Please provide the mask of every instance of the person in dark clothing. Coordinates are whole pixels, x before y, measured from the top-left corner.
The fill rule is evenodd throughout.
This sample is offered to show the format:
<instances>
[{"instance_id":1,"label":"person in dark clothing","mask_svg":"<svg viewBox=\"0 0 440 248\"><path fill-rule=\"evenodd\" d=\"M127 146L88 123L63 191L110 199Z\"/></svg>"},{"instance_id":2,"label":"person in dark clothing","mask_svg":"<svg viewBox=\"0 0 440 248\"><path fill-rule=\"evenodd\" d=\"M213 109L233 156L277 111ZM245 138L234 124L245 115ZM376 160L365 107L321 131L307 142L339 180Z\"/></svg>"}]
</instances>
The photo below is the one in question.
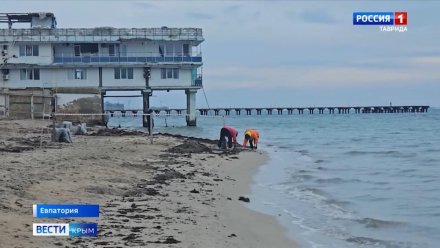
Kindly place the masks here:
<instances>
[{"instance_id":1,"label":"person in dark clothing","mask_svg":"<svg viewBox=\"0 0 440 248\"><path fill-rule=\"evenodd\" d=\"M237 138L236 140L238 134L237 130L234 128L226 126L224 126L220 131L220 138L218 142L218 147L221 148L225 149L226 147L226 137L228 138L228 142L227 140L228 146L230 149L234 143L234 148L237 142Z\"/></svg>"}]
</instances>

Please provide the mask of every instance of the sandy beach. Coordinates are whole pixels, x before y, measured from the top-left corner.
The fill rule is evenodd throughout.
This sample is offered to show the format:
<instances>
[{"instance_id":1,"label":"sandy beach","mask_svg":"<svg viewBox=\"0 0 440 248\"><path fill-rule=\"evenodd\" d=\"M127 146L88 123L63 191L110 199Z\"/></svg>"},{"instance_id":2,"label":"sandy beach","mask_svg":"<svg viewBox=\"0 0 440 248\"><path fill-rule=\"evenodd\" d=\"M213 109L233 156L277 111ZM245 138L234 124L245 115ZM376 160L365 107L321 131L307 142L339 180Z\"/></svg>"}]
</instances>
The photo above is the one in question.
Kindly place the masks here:
<instances>
[{"instance_id":1,"label":"sandy beach","mask_svg":"<svg viewBox=\"0 0 440 248\"><path fill-rule=\"evenodd\" d=\"M95 129L90 136L73 136L73 144L50 143L49 122L25 120L0 120L0 226L3 230L0 234L0 247L278 247L297 247L294 243L285 236L285 231L272 217L255 212L247 208L245 202L237 200L241 196L248 196L252 178L259 166L264 163L266 156L263 152L242 150L231 153L224 153L217 149L213 141L167 135L155 135L151 145L149 136L136 132L108 131ZM100 219L37 219L32 217L32 205L36 203L96 203L100 205ZM99 236L94 238L32 237L32 224L45 222L97 222L99 226Z\"/></svg>"}]
</instances>

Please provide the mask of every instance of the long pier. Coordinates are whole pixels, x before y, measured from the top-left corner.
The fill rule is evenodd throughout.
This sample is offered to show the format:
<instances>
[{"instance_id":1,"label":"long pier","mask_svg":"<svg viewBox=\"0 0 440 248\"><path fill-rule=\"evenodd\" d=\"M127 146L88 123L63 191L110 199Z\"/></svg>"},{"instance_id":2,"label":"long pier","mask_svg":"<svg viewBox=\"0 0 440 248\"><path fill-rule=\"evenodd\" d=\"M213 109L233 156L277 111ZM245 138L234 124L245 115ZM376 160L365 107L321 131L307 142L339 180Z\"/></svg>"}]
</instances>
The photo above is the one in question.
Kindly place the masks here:
<instances>
[{"instance_id":1,"label":"long pier","mask_svg":"<svg viewBox=\"0 0 440 248\"><path fill-rule=\"evenodd\" d=\"M345 106L333 107L251 107L253 108L245 107L221 108L199 108L197 110L201 116L213 115L218 116L223 115L228 116L235 112L235 115L252 115L252 113L256 113L256 115L262 115L265 111L269 116L276 112L279 116L287 112L288 115L292 115L295 113L301 115L305 112L311 114L325 114L326 112L329 114L348 114L353 113L357 114L366 113L420 113L427 112L430 106L422 105L406 105L404 106L357 106L349 107ZM121 113L123 117L126 116L126 113L131 113L134 117L142 113L142 109L129 109L127 110L106 110L106 112L112 116L117 112ZM165 113L167 115L182 115L187 109L172 109L154 109L155 114Z\"/></svg>"}]
</instances>

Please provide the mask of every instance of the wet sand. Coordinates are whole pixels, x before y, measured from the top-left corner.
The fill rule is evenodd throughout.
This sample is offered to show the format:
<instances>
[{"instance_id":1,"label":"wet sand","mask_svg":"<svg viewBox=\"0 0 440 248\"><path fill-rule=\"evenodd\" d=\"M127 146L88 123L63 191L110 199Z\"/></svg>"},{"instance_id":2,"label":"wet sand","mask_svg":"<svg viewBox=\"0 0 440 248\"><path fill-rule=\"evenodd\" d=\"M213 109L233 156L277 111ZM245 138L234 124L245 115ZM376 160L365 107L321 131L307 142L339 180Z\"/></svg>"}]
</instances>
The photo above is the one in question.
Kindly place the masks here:
<instances>
[{"instance_id":1,"label":"wet sand","mask_svg":"<svg viewBox=\"0 0 440 248\"><path fill-rule=\"evenodd\" d=\"M0 120L0 229L0 247L201 247L297 247L294 243L285 237L285 231L273 218L248 209L245 202L237 200L241 196L247 196L253 175L266 158L264 153L245 150L233 153L224 153L217 149L213 141L167 135L155 135L152 145L149 137L142 134L117 131L94 131L95 135L73 136L73 144L50 143L49 122ZM37 219L32 217L32 206L36 203L100 203L100 218L64 219ZM32 224L46 222L98 222L99 236L92 238L78 237L32 237Z\"/></svg>"}]
</instances>

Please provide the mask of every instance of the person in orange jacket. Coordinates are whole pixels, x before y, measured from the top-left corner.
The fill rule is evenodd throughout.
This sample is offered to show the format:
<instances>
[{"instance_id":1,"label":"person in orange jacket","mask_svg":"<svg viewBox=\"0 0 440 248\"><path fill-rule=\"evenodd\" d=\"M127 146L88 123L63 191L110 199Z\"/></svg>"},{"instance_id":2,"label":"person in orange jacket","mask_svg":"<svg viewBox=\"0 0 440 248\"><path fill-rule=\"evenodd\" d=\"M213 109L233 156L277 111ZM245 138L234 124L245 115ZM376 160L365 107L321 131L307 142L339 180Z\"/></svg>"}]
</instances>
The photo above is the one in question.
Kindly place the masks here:
<instances>
[{"instance_id":1,"label":"person in orange jacket","mask_svg":"<svg viewBox=\"0 0 440 248\"><path fill-rule=\"evenodd\" d=\"M253 129L247 129L244 134L245 134L243 145L243 147L246 147L247 143L249 142L251 149L253 149L255 147L256 150L257 148L259 136L259 132L257 130Z\"/></svg>"}]
</instances>

